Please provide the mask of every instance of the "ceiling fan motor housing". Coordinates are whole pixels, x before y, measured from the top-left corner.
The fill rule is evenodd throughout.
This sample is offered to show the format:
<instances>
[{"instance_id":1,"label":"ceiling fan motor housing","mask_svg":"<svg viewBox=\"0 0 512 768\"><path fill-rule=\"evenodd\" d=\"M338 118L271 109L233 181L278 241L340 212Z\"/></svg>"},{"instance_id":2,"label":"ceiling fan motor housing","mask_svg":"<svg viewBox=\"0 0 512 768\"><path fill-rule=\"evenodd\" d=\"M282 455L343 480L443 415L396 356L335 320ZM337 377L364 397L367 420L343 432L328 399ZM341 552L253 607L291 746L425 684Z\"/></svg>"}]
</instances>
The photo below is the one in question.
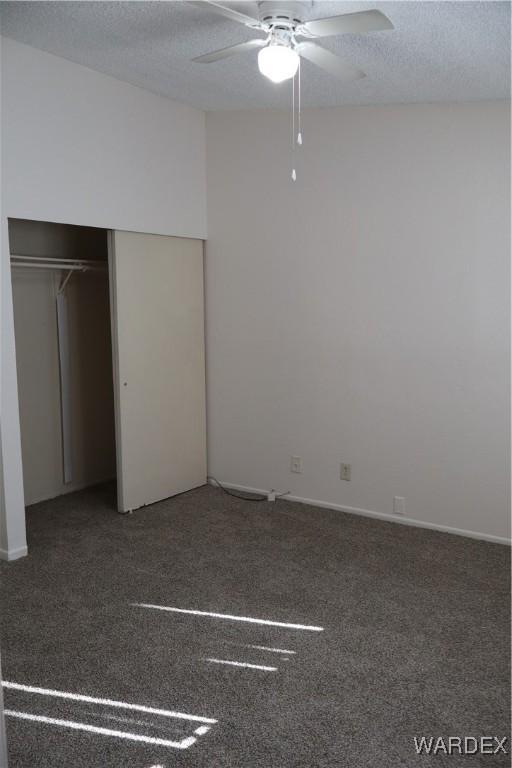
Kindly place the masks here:
<instances>
[{"instance_id":1,"label":"ceiling fan motor housing","mask_svg":"<svg viewBox=\"0 0 512 768\"><path fill-rule=\"evenodd\" d=\"M273 29L280 29L292 31L303 22L306 10L310 4L306 2L283 2L267 0L262 0L258 5L259 17L261 22Z\"/></svg>"}]
</instances>

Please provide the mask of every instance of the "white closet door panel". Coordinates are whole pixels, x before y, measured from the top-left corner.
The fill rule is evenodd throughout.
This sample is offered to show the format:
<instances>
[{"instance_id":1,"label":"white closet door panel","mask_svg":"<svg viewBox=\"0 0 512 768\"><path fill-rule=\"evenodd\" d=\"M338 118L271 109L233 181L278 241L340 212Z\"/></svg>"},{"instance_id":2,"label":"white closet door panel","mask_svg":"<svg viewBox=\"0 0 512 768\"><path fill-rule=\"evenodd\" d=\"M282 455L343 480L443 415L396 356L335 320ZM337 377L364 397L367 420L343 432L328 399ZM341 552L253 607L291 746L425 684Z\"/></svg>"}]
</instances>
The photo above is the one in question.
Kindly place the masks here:
<instances>
[{"instance_id":1,"label":"white closet door panel","mask_svg":"<svg viewBox=\"0 0 512 768\"><path fill-rule=\"evenodd\" d=\"M203 243L199 240L116 231L111 234L110 267L112 295L112 326L116 407L116 431L118 466L118 507L124 511L140 507L206 483L206 444L203 264Z\"/></svg>"}]
</instances>

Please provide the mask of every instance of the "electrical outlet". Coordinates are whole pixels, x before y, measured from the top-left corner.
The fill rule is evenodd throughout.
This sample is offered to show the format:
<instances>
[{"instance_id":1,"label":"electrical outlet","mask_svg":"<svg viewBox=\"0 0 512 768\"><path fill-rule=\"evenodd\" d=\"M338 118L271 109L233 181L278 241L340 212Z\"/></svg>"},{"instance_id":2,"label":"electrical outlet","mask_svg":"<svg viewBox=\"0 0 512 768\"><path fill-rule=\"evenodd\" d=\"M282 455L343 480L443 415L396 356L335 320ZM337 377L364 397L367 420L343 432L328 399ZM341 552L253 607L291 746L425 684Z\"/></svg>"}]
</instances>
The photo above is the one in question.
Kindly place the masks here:
<instances>
[{"instance_id":1,"label":"electrical outlet","mask_svg":"<svg viewBox=\"0 0 512 768\"><path fill-rule=\"evenodd\" d=\"M405 497L394 496L393 499L393 513L396 515L405 515Z\"/></svg>"},{"instance_id":2,"label":"electrical outlet","mask_svg":"<svg viewBox=\"0 0 512 768\"><path fill-rule=\"evenodd\" d=\"M302 473L303 469L302 458L298 456L293 456L291 457L290 466L290 471L294 473Z\"/></svg>"},{"instance_id":3,"label":"electrical outlet","mask_svg":"<svg viewBox=\"0 0 512 768\"><path fill-rule=\"evenodd\" d=\"M340 465L340 479L347 481L351 481L351 466L352 465L343 463L341 464Z\"/></svg>"}]
</instances>

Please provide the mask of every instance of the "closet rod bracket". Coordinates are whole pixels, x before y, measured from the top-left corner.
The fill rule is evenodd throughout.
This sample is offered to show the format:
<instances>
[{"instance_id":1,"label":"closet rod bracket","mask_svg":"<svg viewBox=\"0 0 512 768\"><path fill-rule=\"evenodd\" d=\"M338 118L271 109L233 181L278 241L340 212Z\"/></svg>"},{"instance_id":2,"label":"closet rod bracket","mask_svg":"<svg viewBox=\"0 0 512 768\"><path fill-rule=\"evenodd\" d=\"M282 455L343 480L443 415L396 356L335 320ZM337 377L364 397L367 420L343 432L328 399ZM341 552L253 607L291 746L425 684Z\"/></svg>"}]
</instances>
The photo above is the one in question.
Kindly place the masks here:
<instances>
[{"instance_id":1,"label":"closet rod bracket","mask_svg":"<svg viewBox=\"0 0 512 768\"><path fill-rule=\"evenodd\" d=\"M58 295L63 293L68 282L74 270L70 269L69 269L66 276L65 277L62 281L58 289L57 293Z\"/></svg>"}]
</instances>

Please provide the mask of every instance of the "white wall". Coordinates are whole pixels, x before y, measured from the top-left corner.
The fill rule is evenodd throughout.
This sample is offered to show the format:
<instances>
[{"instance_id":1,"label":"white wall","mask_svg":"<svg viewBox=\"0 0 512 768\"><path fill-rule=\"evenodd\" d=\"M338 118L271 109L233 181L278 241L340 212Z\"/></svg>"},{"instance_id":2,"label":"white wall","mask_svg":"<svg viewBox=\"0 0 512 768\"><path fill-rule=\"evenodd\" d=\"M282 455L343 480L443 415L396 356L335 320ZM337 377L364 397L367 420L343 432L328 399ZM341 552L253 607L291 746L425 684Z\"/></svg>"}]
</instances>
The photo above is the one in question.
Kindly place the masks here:
<instances>
[{"instance_id":1,"label":"white wall","mask_svg":"<svg viewBox=\"0 0 512 768\"><path fill-rule=\"evenodd\" d=\"M2 376L0 444L3 456L3 492L0 513L0 557L12 558L25 551L24 517L12 308L6 219L12 217L203 238L206 234L205 129L203 112L170 101L62 59L3 38L1 42L2 236Z\"/></svg>"},{"instance_id":2,"label":"white wall","mask_svg":"<svg viewBox=\"0 0 512 768\"><path fill-rule=\"evenodd\" d=\"M3 170L6 216L199 238L206 237L206 199L204 113L153 94L57 57L4 38L2 44Z\"/></svg>"},{"instance_id":3,"label":"white wall","mask_svg":"<svg viewBox=\"0 0 512 768\"><path fill-rule=\"evenodd\" d=\"M25 555L27 550L26 544L20 438L17 402L17 388L13 326L12 293L9 279L4 279L9 272L9 257L5 191L0 183L0 315L1 321L0 344L0 559L13 559ZM2 148L4 143L4 133L3 120L5 112L3 98L0 98L0 137ZM4 44L0 36L0 85L3 78L3 60ZM1 166L3 179L3 156Z\"/></svg>"},{"instance_id":4,"label":"white wall","mask_svg":"<svg viewBox=\"0 0 512 768\"><path fill-rule=\"evenodd\" d=\"M206 264L209 444L209 472L222 481L245 487L290 491L294 496L383 515L392 514L393 495L406 497L406 517L437 528L445 526L490 537L509 538L509 212L509 106L504 103L362 107L308 111L304 116L304 145L298 156L296 185L290 181L290 116L275 112L214 113L207 116L208 236ZM352 482L339 480L339 462L352 463ZM303 457L303 474L290 474L290 455Z\"/></svg>"}]
</instances>

